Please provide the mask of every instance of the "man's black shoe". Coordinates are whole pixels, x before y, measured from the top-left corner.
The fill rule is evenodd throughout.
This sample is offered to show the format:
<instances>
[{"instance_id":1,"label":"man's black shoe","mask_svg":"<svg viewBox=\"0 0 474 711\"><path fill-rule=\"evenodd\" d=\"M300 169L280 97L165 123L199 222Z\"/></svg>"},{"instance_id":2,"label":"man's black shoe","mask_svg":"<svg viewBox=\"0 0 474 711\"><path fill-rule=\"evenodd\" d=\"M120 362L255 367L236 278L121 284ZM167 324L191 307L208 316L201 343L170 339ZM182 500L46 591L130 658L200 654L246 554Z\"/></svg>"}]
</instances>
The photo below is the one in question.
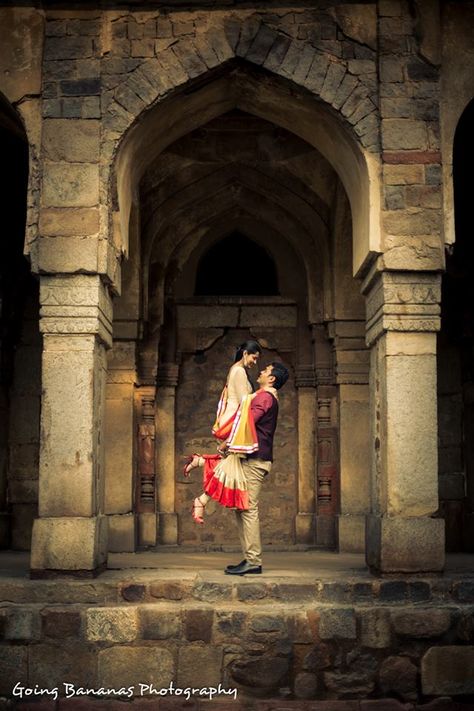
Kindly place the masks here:
<instances>
[{"instance_id":1,"label":"man's black shoe","mask_svg":"<svg viewBox=\"0 0 474 711\"><path fill-rule=\"evenodd\" d=\"M239 564L235 565L228 565L226 566L226 570L232 570L237 568L241 566L247 562L246 559L243 559Z\"/></svg>"},{"instance_id":2,"label":"man's black shoe","mask_svg":"<svg viewBox=\"0 0 474 711\"><path fill-rule=\"evenodd\" d=\"M246 561L245 561L240 564L232 569L226 568L225 574L234 575L257 574L262 574L262 566L253 565Z\"/></svg>"}]
</instances>

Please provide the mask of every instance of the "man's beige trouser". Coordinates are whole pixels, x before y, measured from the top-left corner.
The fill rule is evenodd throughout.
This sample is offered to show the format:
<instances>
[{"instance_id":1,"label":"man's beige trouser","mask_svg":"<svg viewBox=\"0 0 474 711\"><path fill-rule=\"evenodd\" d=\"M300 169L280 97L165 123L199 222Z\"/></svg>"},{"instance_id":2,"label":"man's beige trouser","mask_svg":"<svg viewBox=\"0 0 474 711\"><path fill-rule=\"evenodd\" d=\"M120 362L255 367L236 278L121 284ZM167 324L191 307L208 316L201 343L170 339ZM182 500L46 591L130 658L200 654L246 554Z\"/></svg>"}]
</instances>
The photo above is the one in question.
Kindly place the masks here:
<instances>
[{"instance_id":1,"label":"man's beige trouser","mask_svg":"<svg viewBox=\"0 0 474 711\"><path fill-rule=\"evenodd\" d=\"M260 490L265 477L271 469L271 462L255 458L242 460L242 465L247 482L247 486L249 495L249 508L246 510L235 510L238 529L242 550L245 558L250 565L260 566L262 563L262 554L258 506Z\"/></svg>"}]
</instances>

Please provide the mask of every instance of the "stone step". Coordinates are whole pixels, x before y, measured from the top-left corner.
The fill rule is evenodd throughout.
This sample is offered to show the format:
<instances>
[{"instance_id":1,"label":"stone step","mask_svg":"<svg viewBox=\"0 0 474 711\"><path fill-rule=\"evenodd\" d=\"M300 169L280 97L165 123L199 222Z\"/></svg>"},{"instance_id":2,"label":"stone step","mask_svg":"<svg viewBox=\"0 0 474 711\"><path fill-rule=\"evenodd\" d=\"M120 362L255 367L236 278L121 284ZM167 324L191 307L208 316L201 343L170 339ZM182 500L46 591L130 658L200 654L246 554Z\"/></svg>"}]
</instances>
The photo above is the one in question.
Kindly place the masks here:
<instances>
[{"instance_id":1,"label":"stone step","mask_svg":"<svg viewBox=\"0 0 474 711\"><path fill-rule=\"evenodd\" d=\"M233 577L208 573L204 575L184 573L178 576L177 571L136 571L130 572L108 571L99 578L92 580L80 580L61 578L54 580L31 580L27 578L5 577L0 578L0 601L16 603L108 604L126 602L147 602L197 600L211 602L236 602L253 604L270 602L279 603L298 602L320 604L355 604L400 605L420 603L437 605L442 603L465 604L474 603L474 579L439 578L363 579L330 580L305 578L303 583L299 578L259 576Z\"/></svg>"}]
</instances>

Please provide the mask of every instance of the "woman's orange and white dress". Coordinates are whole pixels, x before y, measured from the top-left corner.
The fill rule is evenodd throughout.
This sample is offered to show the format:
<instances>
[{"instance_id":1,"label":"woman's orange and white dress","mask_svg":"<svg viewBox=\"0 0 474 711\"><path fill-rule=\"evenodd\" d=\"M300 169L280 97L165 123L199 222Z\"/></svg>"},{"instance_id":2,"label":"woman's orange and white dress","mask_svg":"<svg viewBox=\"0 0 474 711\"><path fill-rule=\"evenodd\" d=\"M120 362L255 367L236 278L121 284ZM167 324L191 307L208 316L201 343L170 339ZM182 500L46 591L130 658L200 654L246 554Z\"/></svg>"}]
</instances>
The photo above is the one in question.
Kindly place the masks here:
<instances>
[{"instance_id":1,"label":"woman's orange and white dress","mask_svg":"<svg viewBox=\"0 0 474 711\"><path fill-rule=\"evenodd\" d=\"M250 408L252 389L247 377L245 369L239 365L234 365L229 372L228 379L219 401L217 412L216 421L212 429L213 435L219 440L227 444L227 456L215 455L202 455L204 462L203 484L205 493L225 507L243 509L247 509L249 504L247 486L241 462L242 456L257 450L258 446L255 428L251 415Z\"/></svg>"}]
</instances>

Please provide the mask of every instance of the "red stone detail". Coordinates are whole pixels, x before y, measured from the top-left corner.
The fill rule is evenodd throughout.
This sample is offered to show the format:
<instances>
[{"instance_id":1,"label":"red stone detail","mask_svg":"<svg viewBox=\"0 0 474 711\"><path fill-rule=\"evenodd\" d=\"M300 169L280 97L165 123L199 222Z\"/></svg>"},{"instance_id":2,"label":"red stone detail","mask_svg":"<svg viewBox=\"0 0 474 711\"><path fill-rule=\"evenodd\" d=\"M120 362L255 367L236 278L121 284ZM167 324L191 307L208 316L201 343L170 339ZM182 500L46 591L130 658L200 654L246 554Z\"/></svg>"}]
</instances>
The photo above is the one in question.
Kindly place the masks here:
<instances>
[{"instance_id":1,"label":"red stone detail","mask_svg":"<svg viewBox=\"0 0 474 711\"><path fill-rule=\"evenodd\" d=\"M389 164L441 164L441 153L437 151L383 151L382 156L383 162Z\"/></svg>"},{"instance_id":2,"label":"red stone detail","mask_svg":"<svg viewBox=\"0 0 474 711\"><path fill-rule=\"evenodd\" d=\"M317 514L335 515L338 511L339 468L338 459L337 428L331 427L320 427L317 432L318 444L317 492Z\"/></svg>"},{"instance_id":3,"label":"red stone detail","mask_svg":"<svg viewBox=\"0 0 474 711\"><path fill-rule=\"evenodd\" d=\"M140 395L140 400L137 449L138 449L138 466L136 486L136 506L139 513L155 513L155 482L156 478L155 469L155 453L154 392L148 391Z\"/></svg>"}]
</instances>

